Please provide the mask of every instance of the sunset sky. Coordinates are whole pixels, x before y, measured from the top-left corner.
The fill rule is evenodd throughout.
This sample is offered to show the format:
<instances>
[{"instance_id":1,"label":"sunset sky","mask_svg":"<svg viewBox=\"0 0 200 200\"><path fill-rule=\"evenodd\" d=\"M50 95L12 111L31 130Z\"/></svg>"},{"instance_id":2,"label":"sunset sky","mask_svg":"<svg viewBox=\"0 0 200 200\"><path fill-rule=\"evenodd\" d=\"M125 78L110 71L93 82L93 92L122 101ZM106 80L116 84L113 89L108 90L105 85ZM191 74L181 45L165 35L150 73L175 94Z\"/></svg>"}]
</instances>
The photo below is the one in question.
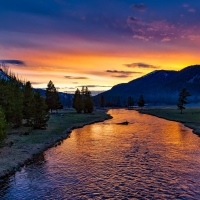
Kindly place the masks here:
<instances>
[{"instance_id":1,"label":"sunset sky","mask_svg":"<svg viewBox=\"0 0 200 200\"><path fill-rule=\"evenodd\" d=\"M95 92L109 90L113 85L124 82L127 82L144 75L156 69L179 70L189 65L199 64L200 56L200 0L144 0L140 1L132 0L21 0L2 0L0 3L0 60L8 65L11 70L16 73L19 77L30 81L35 88L45 88L50 79L60 91L74 92L77 87L88 86L90 90Z\"/></svg>"}]
</instances>

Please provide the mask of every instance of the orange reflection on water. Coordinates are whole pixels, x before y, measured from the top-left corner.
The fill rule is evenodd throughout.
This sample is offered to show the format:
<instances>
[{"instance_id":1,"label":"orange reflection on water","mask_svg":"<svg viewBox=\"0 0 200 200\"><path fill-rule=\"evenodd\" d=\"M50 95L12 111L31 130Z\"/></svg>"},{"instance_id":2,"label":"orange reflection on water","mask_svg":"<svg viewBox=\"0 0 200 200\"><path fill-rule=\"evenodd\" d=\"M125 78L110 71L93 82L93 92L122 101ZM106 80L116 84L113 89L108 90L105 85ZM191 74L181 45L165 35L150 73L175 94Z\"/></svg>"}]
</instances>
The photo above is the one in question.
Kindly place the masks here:
<instances>
[{"instance_id":1,"label":"orange reflection on water","mask_svg":"<svg viewBox=\"0 0 200 200\"><path fill-rule=\"evenodd\" d=\"M109 112L113 117L113 119L91 125L72 131L70 138L66 139L62 144L45 152L45 161L43 165L31 166L25 170L29 171L29 177L26 176L26 171L19 172L15 179L15 183L11 184L19 196L22 195L20 191L28 190L29 199L34 199L36 194L33 192L32 187L42 199L60 199L56 196L62 193L61 199L147 199L174 199L174 197L185 199L197 199L200 195L199 189L200 171L200 138L191 132L193 131L185 127L182 124L161 119L148 115L140 114L136 111L119 109L120 110L110 110ZM125 120L129 121L130 125L122 125L116 124ZM34 176L34 181L29 179ZM25 183L24 187L21 183L21 182ZM12 198L13 193L9 194Z\"/></svg>"}]
</instances>

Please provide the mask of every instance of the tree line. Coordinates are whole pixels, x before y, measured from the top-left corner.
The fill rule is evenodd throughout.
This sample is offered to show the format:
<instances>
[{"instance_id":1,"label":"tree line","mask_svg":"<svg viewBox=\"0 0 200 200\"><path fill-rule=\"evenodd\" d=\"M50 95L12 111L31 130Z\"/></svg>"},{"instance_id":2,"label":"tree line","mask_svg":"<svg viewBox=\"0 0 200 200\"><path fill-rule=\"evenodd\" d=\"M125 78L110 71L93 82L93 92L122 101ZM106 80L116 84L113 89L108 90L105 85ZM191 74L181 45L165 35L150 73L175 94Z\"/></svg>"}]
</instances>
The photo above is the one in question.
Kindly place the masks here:
<instances>
[{"instance_id":1,"label":"tree line","mask_svg":"<svg viewBox=\"0 0 200 200\"><path fill-rule=\"evenodd\" d=\"M184 88L180 91L178 98L177 109L181 111L181 115L183 113L183 109L185 109L185 104L187 104L187 97L191 96L191 94L186 90L188 89ZM109 100L106 102L105 98L102 94L100 97L100 107L111 107L115 106L117 107L121 107L120 97L116 97L113 101L109 101ZM130 96L124 102L124 106L129 108L133 107L135 103L133 98L134 97ZM137 102L138 107L143 108L145 105L145 101L143 95L140 95L140 96Z\"/></svg>"},{"instance_id":2,"label":"tree line","mask_svg":"<svg viewBox=\"0 0 200 200\"><path fill-rule=\"evenodd\" d=\"M49 81L46 89L45 98L40 95L39 91L33 89L30 81L24 82L17 78L14 73L13 73L6 68L0 70L9 78L4 79L0 79L0 142L6 137L6 133L7 127L12 126L10 127L16 128L22 126L30 127L33 129L46 129L49 118L49 110L56 110L62 108L59 98L58 93L52 81Z\"/></svg>"},{"instance_id":3,"label":"tree line","mask_svg":"<svg viewBox=\"0 0 200 200\"><path fill-rule=\"evenodd\" d=\"M83 86L81 90L81 92L77 87L77 91L76 89L73 100L73 104L72 107L78 112L76 113L81 113L83 111L85 113L92 113L94 108L94 105L93 100L91 96L91 92L87 89L89 88Z\"/></svg>"},{"instance_id":4,"label":"tree line","mask_svg":"<svg viewBox=\"0 0 200 200\"><path fill-rule=\"evenodd\" d=\"M57 90L52 81L50 80L46 87L45 97L42 97L39 91L33 89L30 81L23 82L16 77L15 74L6 69L1 69L10 79L0 79L0 141L6 137L6 130L8 126L16 127L25 126L30 127L34 129L45 129L47 125L50 115L49 111L57 110L63 108L63 105L61 104ZM87 87L82 87L81 91L78 88L75 92L72 104L72 107L79 113L92 113L94 109L94 105L93 100L91 93ZM179 94L177 107L182 111L185 107L184 106L187 102L187 97L192 95L184 88ZM115 99L114 104L110 101L106 101L103 95L101 95L100 100L100 107L113 106L121 106L120 98L119 97ZM129 96L124 103L127 107L131 107L135 104L133 97ZM143 95L140 95L137 104L141 108L145 106L145 101Z\"/></svg>"},{"instance_id":5,"label":"tree line","mask_svg":"<svg viewBox=\"0 0 200 200\"><path fill-rule=\"evenodd\" d=\"M134 100L132 96L129 96L123 103L125 104L122 106L120 100L120 99L121 98L117 97L112 101L108 100L109 101L106 101L104 96L102 94L100 97L100 107L104 108L102 107L127 107L129 108L134 106L135 104ZM142 108L143 106L144 108L145 102L145 101L142 94L141 96L140 94L140 96L137 102L137 105Z\"/></svg>"}]
</instances>

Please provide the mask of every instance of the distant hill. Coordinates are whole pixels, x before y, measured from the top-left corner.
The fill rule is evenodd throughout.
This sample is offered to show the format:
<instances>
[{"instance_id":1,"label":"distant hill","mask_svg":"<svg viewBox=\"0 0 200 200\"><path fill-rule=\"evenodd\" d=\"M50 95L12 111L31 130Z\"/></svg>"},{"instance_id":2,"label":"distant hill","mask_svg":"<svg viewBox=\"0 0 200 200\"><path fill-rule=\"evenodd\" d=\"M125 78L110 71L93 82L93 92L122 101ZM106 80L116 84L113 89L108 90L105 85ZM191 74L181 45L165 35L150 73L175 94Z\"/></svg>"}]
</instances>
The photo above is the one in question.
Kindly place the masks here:
<instances>
[{"instance_id":1,"label":"distant hill","mask_svg":"<svg viewBox=\"0 0 200 200\"><path fill-rule=\"evenodd\" d=\"M60 98L61 104L64 106L71 107L72 105L72 100L74 95L73 94L69 94L61 92L58 92L58 94ZM45 97L45 94L46 90L38 88L34 88L35 92L36 90L39 91L42 96Z\"/></svg>"},{"instance_id":2,"label":"distant hill","mask_svg":"<svg viewBox=\"0 0 200 200\"><path fill-rule=\"evenodd\" d=\"M190 66L183 69L179 71L156 70L146 75L126 83L119 84L114 86L109 90L98 95L94 97L96 103L98 103L101 95L103 95L107 103L110 102L116 104L124 105L128 97L128 96L132 96L136 104L141 94L143 95L146 103L157 105L155 104L176 104L177 102L179 92L184 88L185 88L190 92L192 96L187 100L194 103L200 102L200 65L193 65L195 66Z\"/></svg>"},{"instance_id":3,"label":"distant hill","mask_svg":"<svg viewBox=\"0 0 200 200\"><path fill-rule=\"evenodd\" d=\"M10 80L10 77L6 74L4 73L2 69L0 69L0 79L3 79L7 81L8 80Z\"/></svg>"}]
</instances>

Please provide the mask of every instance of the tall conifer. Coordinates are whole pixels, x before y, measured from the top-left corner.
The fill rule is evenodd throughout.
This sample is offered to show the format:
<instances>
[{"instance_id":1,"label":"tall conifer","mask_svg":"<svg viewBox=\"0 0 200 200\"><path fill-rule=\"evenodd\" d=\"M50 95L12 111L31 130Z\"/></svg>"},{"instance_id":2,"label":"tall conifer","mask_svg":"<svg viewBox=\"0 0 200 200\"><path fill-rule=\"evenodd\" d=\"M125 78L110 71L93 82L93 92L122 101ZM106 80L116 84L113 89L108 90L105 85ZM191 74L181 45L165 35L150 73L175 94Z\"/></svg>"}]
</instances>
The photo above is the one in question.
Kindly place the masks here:
<instances>
[{"instance_id":1,"label":"tall conifer","mask_svg":"<svg viewBox=\"0 0 200 200\"><path fill-rule=\"evenodd\" d=\"M32 121L33 127L35 129L45 129L47 127L47 123L49 119L49 112L47 110L47 106L45 102L45 100L40 94L37 90L34 95L34 109Z\"/></svg>"},{"instance_id":2,"label":"tall conifer","mask_svg":"<svg viewBox=\"0 0 200 200\"><path fill-rule=\"evenodd\" d=\"M182 114L182 110L185 109L184 105L187 104L187 97L191 96L190 93L185 89L187 88L183 88L183 90L179 93L178 104L177 105L179 110L181 110L181 114Z\"/></svg>"},{"instance_id":3,"label":"tall conifer","mask_svg":"<svg viewBox=\"0 0 200 200\"><path fill-rule=\"evenodd\" d=\"M143 96L144 95L141 95L138 101L138 106L142 108L143 106L144 108L145 102Z\"/></svg>"},{"instance_id":4,"label":"tall conifer","mask_svg":"<svg viewBox=\"0 0 200 200\"><path fill-rule=\"evenodd\" d=\"M52 110L56 110L60 108L61 106L61 105L58 93L52 81L50 80L47 86L45 96L46 94L46 98L45 101L48 107L48 110L51 110L52 113Z\"/></svg>"},{"instance_id":5,"label":"tall conifer","mask_svg":"<svg viewBox=\"0 0 200 200\"><path fill-rule=\"evenodd\" d=\"M34 107L33 100L34 94L33 89L30 82L29 81L25 83L23 90L24 95L23 100L23 119L27 120L26 121L26 124L27 126L31 126L30 120L33 114L33 105Z\"/></svg>"},{"instance_id":6,"label":"tall conifer","mask_svg":"<svg viewBox=\"0 0 200 200\"><path fill-rule=\"evenodd\" d=\"M81 112L83 108L82 96L79 89L77 87L77 89L74 96L73 101L73 108L78 112L76 113L81 113Z\"/></svg>"}]
</instances>

